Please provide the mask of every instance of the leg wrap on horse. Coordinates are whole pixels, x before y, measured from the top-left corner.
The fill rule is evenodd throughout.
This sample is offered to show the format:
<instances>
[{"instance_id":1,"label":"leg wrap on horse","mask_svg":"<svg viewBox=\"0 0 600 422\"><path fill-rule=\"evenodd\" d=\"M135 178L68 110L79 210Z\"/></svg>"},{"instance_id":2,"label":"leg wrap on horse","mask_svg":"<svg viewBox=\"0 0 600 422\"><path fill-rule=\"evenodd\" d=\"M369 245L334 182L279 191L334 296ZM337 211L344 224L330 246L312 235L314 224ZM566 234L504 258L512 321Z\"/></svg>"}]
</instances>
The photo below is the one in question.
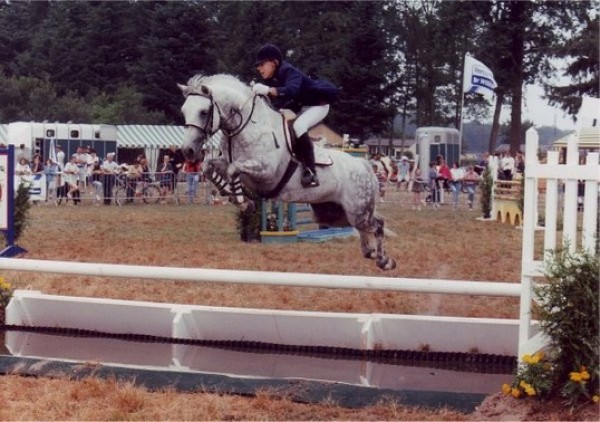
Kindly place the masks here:
<instances>
[{"instance_id":1,"label":"leg wrap on horse","mask_svg":"<svg viewBox=\"0 0 600 422\"><path fill-rule=\"evenodd\" d=\"M209 177L211 181L217 188L218 189L221 196L229 196L233 193L229 189L227 181L222 178L215 170Z\"/></svg>"},{"instance_id":2,"label":"leg wrap on horse","mask_svg":"<svg viewBox=\"0 0 600 422\"><path fill-rule=\"evenodd\" d=\"M231 183L231 186L232 194L234 198L234 202L237 204L241 204L244 202L244 198L241 180L240 180L239 176L236 176Z\"/></svg>"}]
</instances>

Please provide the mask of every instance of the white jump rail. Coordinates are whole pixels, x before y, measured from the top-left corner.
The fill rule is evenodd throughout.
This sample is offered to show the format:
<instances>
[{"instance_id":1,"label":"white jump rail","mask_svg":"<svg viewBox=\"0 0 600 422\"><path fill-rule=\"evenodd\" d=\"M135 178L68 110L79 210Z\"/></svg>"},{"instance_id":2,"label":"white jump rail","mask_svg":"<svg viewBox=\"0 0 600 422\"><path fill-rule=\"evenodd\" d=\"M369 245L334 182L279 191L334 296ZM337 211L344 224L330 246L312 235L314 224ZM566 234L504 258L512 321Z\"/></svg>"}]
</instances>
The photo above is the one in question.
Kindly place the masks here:
<instances>
[{"instance_id":1,"label":"white jump rail","mask_svg":"<svg viewBox=\"0 0 600 422\"><path fill-rule=\"evenodd\" d=\"M40 260L0 258L0 270L8 270L106 277L152 279L179 281L230 283L345 289L392 290L419 293L434 293L460 295L477 295L519 297L522 289L519 284L502 282L447 280L340 275L334 274L323 274L214 269L149 266Z\"/></svg>"}]
</instances>

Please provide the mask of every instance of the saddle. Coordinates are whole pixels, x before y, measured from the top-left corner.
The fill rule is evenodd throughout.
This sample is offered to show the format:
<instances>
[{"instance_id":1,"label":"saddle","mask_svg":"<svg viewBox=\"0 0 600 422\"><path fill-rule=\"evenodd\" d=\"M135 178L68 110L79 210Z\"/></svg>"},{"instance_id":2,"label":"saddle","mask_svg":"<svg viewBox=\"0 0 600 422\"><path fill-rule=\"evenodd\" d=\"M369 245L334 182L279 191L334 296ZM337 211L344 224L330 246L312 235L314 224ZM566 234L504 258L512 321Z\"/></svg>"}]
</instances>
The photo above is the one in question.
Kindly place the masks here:
<instances>
[{"instance_id":1,"label":"saddle","mask_svg":"<svg viewBox=\"0 0 600 422\"><path fill-rule=\"evenodd\" d=\"M297 116L292 110L284 109L280 112L283 119L284 133L287 147L291 155L297 159L296 155L297 149L297 138L294 130L293 129L293 124ZM327 151L323 148L314 144L315 165L320 166L329 166L333 164L333 161Z\"/></svg>"}]
</instances>

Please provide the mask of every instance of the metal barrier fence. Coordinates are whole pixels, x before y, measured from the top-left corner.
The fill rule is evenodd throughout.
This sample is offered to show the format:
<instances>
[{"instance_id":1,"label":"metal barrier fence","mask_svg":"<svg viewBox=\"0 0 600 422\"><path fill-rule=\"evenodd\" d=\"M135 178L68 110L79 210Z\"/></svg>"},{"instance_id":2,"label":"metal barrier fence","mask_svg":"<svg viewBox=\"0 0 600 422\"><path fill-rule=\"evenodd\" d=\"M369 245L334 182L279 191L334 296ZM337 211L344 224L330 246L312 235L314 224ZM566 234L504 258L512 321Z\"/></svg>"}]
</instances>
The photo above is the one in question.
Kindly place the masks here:
<instances>
[{"instance_id":1,"label":"metal barrier fence","mask_svg":"<svg viewBox=\"0 0 600 422\"><path fill-rule=\"evenodd\" d=\"M202 173L142 173L133 177L125 172L115 174L107 174L89 175L83 180L76 176L71 179L68 175L60 173L49 176L43 173L30 175L16 175L15 180L15 189L22 183L29 185L30 200L36 203L49 203L57 206L71 204L117 205L121 206L137 204L151 204L170 203L179 205L180 203L199 204L212 204L218 194L210 182L204 178Z\"/></svg>"}]
</instances>

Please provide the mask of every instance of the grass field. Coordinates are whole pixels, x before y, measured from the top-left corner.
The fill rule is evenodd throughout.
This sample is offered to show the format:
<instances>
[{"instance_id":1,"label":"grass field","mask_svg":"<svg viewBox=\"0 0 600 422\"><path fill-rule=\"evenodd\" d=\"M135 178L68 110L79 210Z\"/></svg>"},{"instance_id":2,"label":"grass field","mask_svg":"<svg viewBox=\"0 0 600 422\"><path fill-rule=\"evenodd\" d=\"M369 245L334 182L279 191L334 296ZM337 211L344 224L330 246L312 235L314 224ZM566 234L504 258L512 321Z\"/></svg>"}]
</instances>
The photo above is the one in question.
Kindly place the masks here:
<instances>
[{"instance_id":1,"label":"grass field","mask_svg":"<svg viewBox=\"0 0 600 422\"><path fill-rule=\"evenodd\" d=\"M477 221L479 211L452 210L450 206L417 211L400 202L384 202L378 207L393 235L387 238L387 249L400 265L394 270L382 273L372 261L361 258L358 239L352 238L320 243L281 245L240 242L236 228L235 209L232 205L214 206L195 205L70 206L39 205L31 209L31 223L18 243L28 251L27 257L37 259L167 266L255 270L489 281L518 282L520 277L521 231L507 224ZM341 409L332 402L321 405L301 405L266 393L254 398L230 397L211 394L177 394L171 391L155 393L108 381L37 380L8 376L0 379L0 419L194 419L359 420L406 419L459 420L467 416L448 411L430 412L399 408L394 402L360 410ZM127 299L201 305L351 312L370 312L512 318L518 315L517 299L376 291L282 287L104 278L50 274L3 272L2 276L17 288L29 288L50 294ZM36 406L26 406L32 397L36 397Z\"/></svg>"}]
</instances>

